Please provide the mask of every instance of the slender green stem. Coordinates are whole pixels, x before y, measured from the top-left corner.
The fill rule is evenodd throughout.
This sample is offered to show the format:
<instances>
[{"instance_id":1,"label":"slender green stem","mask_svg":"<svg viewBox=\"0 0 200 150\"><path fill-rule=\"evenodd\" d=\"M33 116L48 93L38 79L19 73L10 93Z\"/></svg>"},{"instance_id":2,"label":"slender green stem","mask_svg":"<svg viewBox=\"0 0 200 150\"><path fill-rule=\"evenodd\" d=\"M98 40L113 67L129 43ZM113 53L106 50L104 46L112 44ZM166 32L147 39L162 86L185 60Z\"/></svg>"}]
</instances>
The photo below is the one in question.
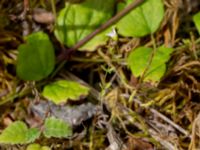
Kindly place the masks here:
<instances>
[{"instance_id":1,"label":"slender green stem","mask_svg":"<svg viewBox=\"0 0 200 150\"><path fill-rule=\"evenodd\" d=\"M153 50L148 62L148 64L143 73L141 76L139 83L141 83L144 79L146 75L146 74L150 67L154 56L156 52L157 47L156 46L156 42L154 37L152 33L151 35L151 39L153 43Z\"/></svg>"},{"instance_id":2,"label":"slender green stem","mask_svg":"<svg viewBox=\"0 0 200 150\"><path fill-rule=\"evenodd\" d=\"M56 15L57 17L56 12L55 0L51 0L51 5L53 13L53 14L56 21Z\"/></svg>"},{"instance_id":3,"label":"slender green stem","mask_svg":"<svg viewBox=\"0 0 200 150\"><path fill-rule=\"evenodd\" d=\"M91 62L98 63L102 63L106 61L104 59L96 58L98 59L84 58L77 57L73 57L69 60L71 61L84 62L82 63L86 62L85 63ZM109 61L114 62L125 63L125 59L123 58L113 58Z\"/></svg>"},{"instance_id":4,"label":"slender green stem","mask_svg":"<svg viewBox=\"0 0 200 150\"><path fill-rule=\"evenodd\" d=\"M62 69L60 68L64 68L63 67L67 61L65 60L66 61L62 61L52 74L51 77L52 78Z\"/></svg>"}]
</instances>

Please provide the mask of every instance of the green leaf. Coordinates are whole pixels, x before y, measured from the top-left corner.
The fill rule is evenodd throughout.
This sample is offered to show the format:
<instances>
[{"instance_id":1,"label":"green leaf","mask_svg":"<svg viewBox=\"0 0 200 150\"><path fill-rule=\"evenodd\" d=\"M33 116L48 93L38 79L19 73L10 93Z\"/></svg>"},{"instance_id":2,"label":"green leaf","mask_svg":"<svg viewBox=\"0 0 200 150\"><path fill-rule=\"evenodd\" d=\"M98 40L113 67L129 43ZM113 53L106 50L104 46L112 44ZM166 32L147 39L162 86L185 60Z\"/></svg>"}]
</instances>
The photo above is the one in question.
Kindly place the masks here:
<instances>
[{"instance_id":1,"label":"green leaf","mask_svg":"<svg viewBox=\"0 0 200 150\"><path fill-rule=\"evenodd\" d=\"M17 74L21 79L26 80L40 80L46 77L53 71L55 63L55 57L53 45L49 39L48 35L42 32L37 32L35 33L30 34L32 35L27 36L26 43L21 45L18 47L19 53L17 63Z\"/></svg>"},{"instance_id":2,"label":"green leaf","mask_svg":"<svg viewBox=\"0 0 200 150\"><path fill-rule=\"evenodd\" d=\"M38 144L33 143L35 144L30 144L27 148L26 150L52 150L47 146L42 146Z\"/></svg>"},{"instance_id":3,"label":"green leaf","mask_svg":"<svg viewBox=\"0 0 200 150\"><path fill-rule=\"evenodd\" d=\"M27 148L26 150L42 150L40 148L42 147L38 144L30 144Z\"/></svg>"},{"instance_id":4,"label":"green leaf","mask_svg":"<svg viewBox=\"0 0 200 150\"><path fill-rule=\"evenodd\" d=\"M170 56L170 55L173 51L173 49L171 48L167 48L163 46L157 49L154 55L151 63L150 66L145 75L145 81L150 80L155 82L160 80L160 79L164 74L166 70L166 67L165 63L169 60ZM143 47L139 47L130 53L127 60L128 65L130 68L132 72L136 77L141 76L146 69L149 64L149 61L152 54L153 50L152 48Z\"/></svg>"},{"instance_id":5,"label":"green leaf","mask_svg":"<svg viewBox=\"0 0 200 150\"><path fill-rule=\"evenodd\" d=\"M114 12L114 8L115 0L107 0L106 2L102 0L86 0L85 2L78 4L73 4L67 3L64 9L61 10L57 19L57 21L55 31L55 35L60 42L63 43L69 47L71 47L91 33L110 18ZM108 37L107 38L106 34L108 31L103 31L105 32L101 33L96 36L90 41L82 47L81 46L80 50L88 50L90 51L95 50L96 47L100 45L105 44Z\"/></svg>"},{"instance_id":6,"label":"green leaf","mask_svg":"<svg viewBox=\"0 0 200 150\"><path fill-rule=\"evenodd\" d=\"M88 94L89 90L90 89L76 82L72 81L62 80L60 80L45 86L42 95L43 93L43 96L57 104L64 102L65 102L69 99L74 100L76 100L80 98L80 96L84 96Z\"/></svg>"},{"instance_id":7,"label":"green leaf","mask_svg":"<svg viewBox=\"0 0 200 150\"><path fill-rule=\"evenodd\" d=\"M164 7L163 0L146 0L146 2L137 8L132 11L127 15L120 20L117 24L118 31L120 35L134 37L139 37L154 33L158 28L164 16ZM129 4L133 2L133 0L126 0L126 4L122 3L119 4L118 9L119 10L121 10L128 6Z\"/></svg>"},{"instance_id":8,"label":"green leaf","mask_svg":"<svg viewBox=\"0 0 200 150\"><path fill-rule=\"evenodd\" d=\"M36 128L32 128L28 130L26 134L27 136L27 143L30 143L35 141L35 139L39 138L40 134L40 131Z\"/></svg>"},{"instance_id":9,"label":"green leaf","mask_svg":"<svg viewBox=\"0 0 200 150\"><path fill-rule=\"evenodd\" d=\"M22 122L20 121L16 121L6 128L0 136L0 143L11 144L21 144L26 143L27 138L26 135L26 134L28 130L27 126Z\"/></svg>"},{"instance_id":10,"label":"green leaf","mask_svg":"<svg viewBox=\"0 0 200 150\"><path fill-rule=\"evenodd\" d=\"M50 138L50 137L61 138L66 138L72 135L72 127L67 123L60 119L57 119L53 117L49 117L51 118L47 118L45 121L44 128L45 126L44 132L43 132L45 136L45 137Z\"/></svg>"},{"instance_id":11,"label":"green leaf","mask_svg":"<svg viewBox=\"0 0 200 150\"><path fill-rule=\"evenodd\" d=\"M4 130L0 136L0 143L7 144L23 144L28 143L33 141L37 138L38 138L40 134L39 130L32 128L33 129L28 129L26 125L26 124L21 121L17 121L15 122L10 125Z\"/></svg>"},{"instance_id":12,"label":"green leaf","mask_svg":"<svg viewBox=\"0 0 200 150\"><path fill-rule=\"evenodd\" d=\"M200 35L200 12L199 12L193 16L193 20L197 29Z\"/></svg>"}]
</instances>

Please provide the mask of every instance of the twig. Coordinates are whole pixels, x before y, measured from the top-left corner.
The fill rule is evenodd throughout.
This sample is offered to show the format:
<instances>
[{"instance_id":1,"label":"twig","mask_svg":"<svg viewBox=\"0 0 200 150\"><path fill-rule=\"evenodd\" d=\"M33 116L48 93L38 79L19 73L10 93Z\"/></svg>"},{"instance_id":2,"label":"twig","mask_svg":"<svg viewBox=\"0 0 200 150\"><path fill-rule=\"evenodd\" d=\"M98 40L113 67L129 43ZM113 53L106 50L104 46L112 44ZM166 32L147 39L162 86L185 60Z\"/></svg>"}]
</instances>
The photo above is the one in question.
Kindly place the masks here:
<instances>
[{"instance_id":1,"label":"twig","mask_svg":"<svg viewBox=\"0 0 200 150\"><path fill-rule=\"evenodd\" d=\"M128 6L123 10L117 14L109 20L104 24L97 29L93 32L87 36L83 39L79 41L76 45L69 49L69 51L73 51L76 50L88 42L95 36L103 31L118 21L126 15L131 11L143 3L146 0L136 0ZM63 60L67 58L68 58L68 53L64 53L60 56L59 60Z\"/></svg>"}]
</instances>

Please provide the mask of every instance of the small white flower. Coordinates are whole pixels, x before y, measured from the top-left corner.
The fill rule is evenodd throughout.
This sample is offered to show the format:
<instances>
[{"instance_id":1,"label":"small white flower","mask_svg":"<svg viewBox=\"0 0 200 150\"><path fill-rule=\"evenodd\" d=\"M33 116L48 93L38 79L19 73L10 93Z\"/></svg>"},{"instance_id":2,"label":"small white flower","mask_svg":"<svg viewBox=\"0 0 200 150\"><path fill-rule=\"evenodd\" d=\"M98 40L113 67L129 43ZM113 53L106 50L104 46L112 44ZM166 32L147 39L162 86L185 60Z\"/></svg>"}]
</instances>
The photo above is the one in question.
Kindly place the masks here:
<instances>
[{"instance_id":1,"label":"small white flower","mask_svg":"<svg viewBox=\"0 0 200 150\"><path fill-rule=\"evenodd\" d=\"M112 31L107 34L106 35L114 40L117 40L118 38L117 32L116 31L114 27L113 26Z\"/></svg>"}]
</instances>

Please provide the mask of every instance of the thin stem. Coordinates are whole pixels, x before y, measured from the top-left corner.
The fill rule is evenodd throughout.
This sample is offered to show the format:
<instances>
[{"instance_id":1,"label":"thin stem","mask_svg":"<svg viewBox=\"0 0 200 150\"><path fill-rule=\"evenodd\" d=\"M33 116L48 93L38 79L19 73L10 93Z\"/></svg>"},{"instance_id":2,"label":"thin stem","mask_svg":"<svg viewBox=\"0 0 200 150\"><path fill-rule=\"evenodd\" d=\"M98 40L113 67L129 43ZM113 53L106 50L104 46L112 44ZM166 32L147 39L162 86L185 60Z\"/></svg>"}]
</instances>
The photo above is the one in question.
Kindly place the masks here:
<instances>
[{"instance_id":1,"label":"thin stem","mask_svg":"<svg viewBox=\"0 0 200 150\"><path fill-rule=\"evenodd\" d=\"M90 62L93 63L91 62L97 63L101 63L105 62L105 60L100 58L90 59L92 58L85 58L77 57L73 57L69 60L72 61L87 63L89 62L90 64ZM122 65L125 64L125 59L123 58L111 58L113 59L109 61L114 62L116 62L122 64Z\"/></svg>"},{"instance_id":2,"label":"thin stem","mask_svg":"<svg viewBox=\"0 0 200 150\"><path fill-rule=\"evenodd\" d=\"M151 35L151 39L153 43L153 50L148 62L148 64L143 73L141 76L140 81L139 79L139 84L141 84L141 83L147 74L146 74L150 67L154 56L156 52L157 47L156 46L155 38L154 37L152 33Z\"/></svg>"},{"instance_id":3,"label":"thin stem","mask_svg":"<svg viewBox=\"0 0 200 150\"><path fill-rule=\"evenodd\" d=\"M56 21L56 13L55 0L51 0L51 5L53 13L55 19Z\"/></svg>"}]
</instances>

